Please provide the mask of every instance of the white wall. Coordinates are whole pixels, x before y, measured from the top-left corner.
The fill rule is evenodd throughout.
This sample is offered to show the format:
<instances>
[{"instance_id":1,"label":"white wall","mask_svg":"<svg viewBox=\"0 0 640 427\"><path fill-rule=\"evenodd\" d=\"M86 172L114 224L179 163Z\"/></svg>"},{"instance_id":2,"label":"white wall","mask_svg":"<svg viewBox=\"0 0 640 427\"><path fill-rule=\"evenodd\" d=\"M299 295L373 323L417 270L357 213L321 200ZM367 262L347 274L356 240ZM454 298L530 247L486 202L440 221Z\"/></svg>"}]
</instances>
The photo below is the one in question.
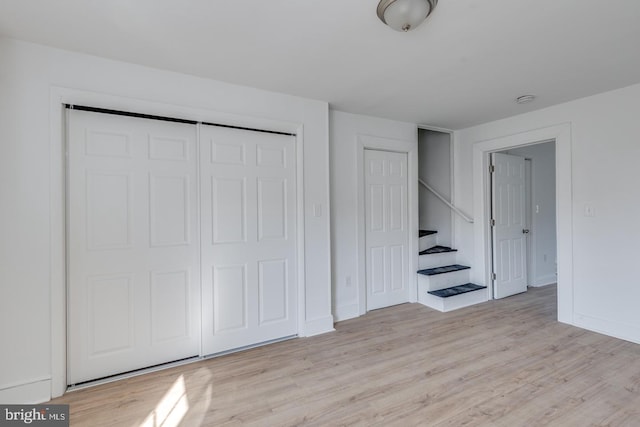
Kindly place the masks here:
<instances>
[{"instance_id":1,"label":"white wall","mask_svg":"<svg viewBox=\"0 0 640 427\"><path fill-rule=\"evenodd\" d=\"M530 237L531 241L530 286L540 286L556 283L556 251L557 247L556 232L556 215L555 142L549 142L508 150L508 154L516 155L531 159L531 230Z\"/></svg>"},{"instance_id":2,"label":"white wall","mask_svg":"<svg viewBox=\"0 0 640 427\"><path fill-rule=\"evenodd\" d=\"M419 173L420 178L448 200L451 201L451 135L447 133L420 129L418 133ZM433 230L437 231L439 245L452 246L452 212L450 208L423 186L419 186L419 205L420 229Z\"/></svg>"},{"instance_id":3,"label":"white wall","mask_svg":"<svg viewBox=\"0 0 640 427\"><path fill-rule=\"evenodd\" d=\"M474 201L473 186L473 147L475 143L569 122L571 131L571 152L570 159L560 161L561 166L572 169L570 228L559 222L558 239L565 235L572 235L573 303L568 321L576 325L640 343L640 288L634 267L640 257L640 247L635 240L640 234L640 198L638 194L640 147L638 118L640 114L640 84L502 120L455 132L454 143L455 200L463 209L472 210ZM456 223L456 243L471 261L475 258L473 233L467 233ZM591 217L584 215L586 206L593 208L595 215Z\"/></svg>"},{"instance_id":4,"label":"white wall","mask_svg":"<svg viewBox=\"0 0 640 427\"><path fill-rule=\"evenodd\" d=\"M331 110L330 115L330 154L331 176L331 247L334 314L336 321L357 317L362 311L359 290L365 286L365 278L359 271L359 263L364 255L359 253L358 244L358 226L365 220L358 215L357 157L358 153L358 135L364 135L403 141L417 145L417 125Z\"/></svg>"},{"instance_id":5,"label":"white wall","mask_svg":"<svg viewBox=\"0 0 640 427\"><path fill-rule=\"evenodd\" d=\"M99 107L127 109L214 121L282 129L300 130L304 156L304 237L305 261L303 275L305 286L301 303L303 333L309 335L332 330L329 222L328 103L288 96L84 55L13 40L0 39L0 218L0 403L45 401L51 396L51 386L58 392L65 383L58 373L64 370L64 331L60 313L64 313L62 221L61 143L62 117L59 101L74 99L97 103ZM320 216L314 216L314 204L319 207Z\"/></svg>"}]
</instances>

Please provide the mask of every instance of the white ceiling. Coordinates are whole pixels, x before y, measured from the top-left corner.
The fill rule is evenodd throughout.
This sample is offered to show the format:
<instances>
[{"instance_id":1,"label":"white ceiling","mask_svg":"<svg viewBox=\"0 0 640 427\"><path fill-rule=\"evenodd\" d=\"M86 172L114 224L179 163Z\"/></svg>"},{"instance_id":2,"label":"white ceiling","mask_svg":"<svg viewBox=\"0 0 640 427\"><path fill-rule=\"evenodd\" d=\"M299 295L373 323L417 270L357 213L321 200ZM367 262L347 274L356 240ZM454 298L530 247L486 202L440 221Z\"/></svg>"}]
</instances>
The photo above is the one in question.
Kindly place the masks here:
<instances>
[{"instance_id":1,"label":"white ceiling","mask_svg":"<svg viewBox=\"0 0 640 427\"><path fill-rule=\"evenodd\" d=\"M428 21L410 33L398 33L383 25L376 16L376 0L0 0L0 35L120 60L274 91L327 101L336 109L445 128L458 129L640 82L640 0L441 0ZM515 105L515 96L532 93L538 97L533 104Z\"/></svg>"}]
</instances>

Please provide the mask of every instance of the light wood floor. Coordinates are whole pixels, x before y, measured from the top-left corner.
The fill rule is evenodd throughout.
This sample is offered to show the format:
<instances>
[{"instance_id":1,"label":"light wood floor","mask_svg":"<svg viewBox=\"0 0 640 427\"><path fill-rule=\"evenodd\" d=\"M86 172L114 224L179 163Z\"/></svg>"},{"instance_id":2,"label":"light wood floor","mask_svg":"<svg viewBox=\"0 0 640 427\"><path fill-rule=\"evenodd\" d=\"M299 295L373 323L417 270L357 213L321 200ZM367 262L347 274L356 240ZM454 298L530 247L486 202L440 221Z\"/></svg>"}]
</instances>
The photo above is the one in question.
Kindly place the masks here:
<instances>
[{"instance_id":1,"label":"light wood floor","mask_svg":"<svg viewBox=\"0 0 640 427\"><path fill-rule=\"evenodd\" d=\"M70 403L71 425L113 425L122 426L159 425L166 420L169 426L179 419L184 426L252 425L261 426L315 425L320 426L358 425L405 426L640 426L640 346L555 322L555 285L531 290L524 294L445 314L412 303L371 312L363 317L338 323L335 332L315 337L289 341L70 393L51 403Z\"/></svg>"}]
</instances>

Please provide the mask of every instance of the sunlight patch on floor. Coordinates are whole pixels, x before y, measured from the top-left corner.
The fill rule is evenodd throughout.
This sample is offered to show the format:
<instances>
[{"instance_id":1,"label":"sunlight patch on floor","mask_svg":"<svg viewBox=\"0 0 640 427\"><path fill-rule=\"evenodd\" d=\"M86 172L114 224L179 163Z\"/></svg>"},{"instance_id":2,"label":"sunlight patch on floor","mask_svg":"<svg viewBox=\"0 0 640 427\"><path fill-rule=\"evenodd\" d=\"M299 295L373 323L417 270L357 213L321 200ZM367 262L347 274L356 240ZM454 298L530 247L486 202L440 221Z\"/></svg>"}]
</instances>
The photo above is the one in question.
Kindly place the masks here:
<instances>
[{"instance_id":1,"label":"sunlight patch on floor","mask_svg":"<svg viewBox=\"0 0 640 427\"><path fill-rule=\"evenodd\" d=\"M183 375L180 375L160 401L155 408L145 419L140 425L140 427L177 427L184 417L189 409L189 404L186 391L184 379Z\"/></svg>"}]
</instances>

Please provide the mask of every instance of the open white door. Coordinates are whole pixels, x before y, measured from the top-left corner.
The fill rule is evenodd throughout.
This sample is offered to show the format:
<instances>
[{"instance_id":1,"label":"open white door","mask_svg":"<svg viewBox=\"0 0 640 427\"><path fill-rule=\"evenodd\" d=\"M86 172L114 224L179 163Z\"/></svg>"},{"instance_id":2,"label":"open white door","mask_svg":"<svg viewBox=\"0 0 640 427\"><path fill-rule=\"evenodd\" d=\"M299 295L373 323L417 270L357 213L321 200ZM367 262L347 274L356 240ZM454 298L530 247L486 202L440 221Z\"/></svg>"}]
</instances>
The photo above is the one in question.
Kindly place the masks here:
<instances>
[{"instance_id":1,"label":"open white door","mask_svg":"<svg viewBox=\"0 0 640 427\"><path fill-rule=\"evenodd\" d=\"M203 354L214 354L290 336L297 334L296 181L295 136L203 125L200 132L201 144L200 168L201 186L203 333Z\"/></svg>"},{"instance_id":2,"label":"open white door","mask_svg":"<svg viewBox=\"0 0 640 427\"><path fill-rule=\"evenodd\" d=\"M493 172L492 177L492 212L494 223L492 228L493 234L493 266L495 275L494 284L494 298L498 299L527 291L526 256L527 241L526 236L525 195L525 159L522 157L493 152L492 157Z\"/></svg>"},{"instance_id":3,"label":"open white door","mask_svg":"<svg viewBox=\"0 0 640 427\"><path fill-rule=\"evenodd\" d=\"M365 218L367 310L375 309L408 302L409 298L409 286L407 260L409 236L408 232L407 165L407 154L366 149L364 153L365 167Z\"/></svg>"}]
</instances>

